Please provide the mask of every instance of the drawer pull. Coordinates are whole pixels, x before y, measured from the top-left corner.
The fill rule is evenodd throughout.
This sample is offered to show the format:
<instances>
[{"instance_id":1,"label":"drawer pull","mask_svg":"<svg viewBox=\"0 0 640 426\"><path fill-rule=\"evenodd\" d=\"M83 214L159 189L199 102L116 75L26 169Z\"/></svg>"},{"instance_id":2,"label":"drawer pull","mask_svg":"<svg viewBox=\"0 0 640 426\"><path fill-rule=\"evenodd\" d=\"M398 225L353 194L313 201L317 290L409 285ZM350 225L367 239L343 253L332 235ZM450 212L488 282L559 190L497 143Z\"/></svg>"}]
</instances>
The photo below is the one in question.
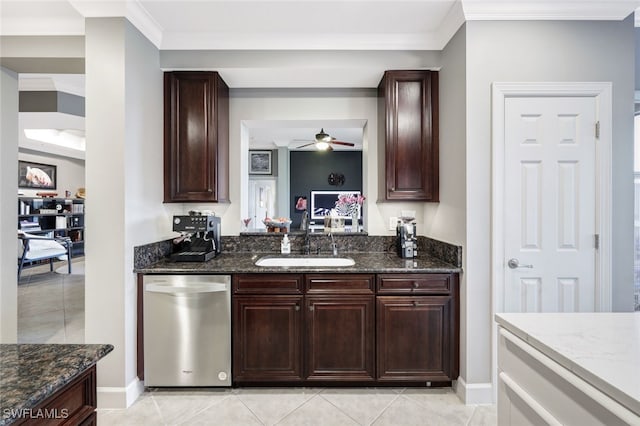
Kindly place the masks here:
<instances>
[{"instance_id":1,"label":"drawer pull","mask_svg":"<svg viewBox=\"0 0 640 426\"><path fill-rule=\"evenodd\" d=\"M414 301L412 302L413 306L414 307L418 307L419 305L420 304L416 301Z\"/></svg>"},{"instance_id":2,"label":"drawer pull","mask_svg":"<svg viewBox=\"0 0 640 426\"><path fill-rule=\"evenodd\" d=\"M299 311L300 310L300 306L299 305L295 305L295 311Z\"/></svg>"},{"instance_id":3,"label":"drawer pull","mask_svg":"<svg viewBox=\"0 0 640 426\"><path fill-rule=\"evenodd\" d=\"M419 283L416 281L414 281L413 284L413 286L415 289L419 288Z\"/></svg>"},{"instance_id":4,"label":"drawer pull","mask_svg":"<svg viewBox=\"0 0 640 426\"><path fill-rule=\"evenodd\" d=\"M313 305L310 305L309 308L310 311L313 311L314 309Z\"/></svg>"}]
</instances>

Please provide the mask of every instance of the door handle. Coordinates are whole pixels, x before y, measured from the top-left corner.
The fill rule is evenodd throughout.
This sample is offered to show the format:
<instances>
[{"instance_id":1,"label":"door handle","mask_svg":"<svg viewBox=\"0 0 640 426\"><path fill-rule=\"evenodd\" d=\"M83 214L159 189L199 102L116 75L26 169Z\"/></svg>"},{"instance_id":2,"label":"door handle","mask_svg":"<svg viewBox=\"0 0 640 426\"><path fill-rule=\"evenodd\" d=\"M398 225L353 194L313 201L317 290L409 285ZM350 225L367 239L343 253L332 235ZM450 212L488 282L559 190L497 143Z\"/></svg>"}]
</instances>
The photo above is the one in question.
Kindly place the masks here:
<instances>
[{"instance_id":1,"label":"door handle","mask_svg":"<svg viewBox=\"0 0 640 426\"><path fill-rule=\"evenodd\" d=\"M512 258L508 260L507 264L510 269L525 268L533 268L533 264L520 264L518 259L514 258Z\"/></svg>"}]
</instances>

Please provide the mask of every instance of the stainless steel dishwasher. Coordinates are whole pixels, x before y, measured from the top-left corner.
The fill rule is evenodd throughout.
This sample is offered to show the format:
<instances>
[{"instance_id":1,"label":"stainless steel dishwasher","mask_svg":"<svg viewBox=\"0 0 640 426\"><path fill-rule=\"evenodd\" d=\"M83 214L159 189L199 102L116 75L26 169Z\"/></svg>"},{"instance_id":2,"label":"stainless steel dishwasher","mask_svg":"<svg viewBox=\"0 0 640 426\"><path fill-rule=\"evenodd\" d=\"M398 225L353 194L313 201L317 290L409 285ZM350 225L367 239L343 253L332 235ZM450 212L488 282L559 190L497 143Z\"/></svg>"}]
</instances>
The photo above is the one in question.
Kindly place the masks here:
<instances>
[{"instance_id":1,"label":"stainless steel dishwasher","mask_svg":"<svg viewBox=\"0 0 640 426\"><path fill-rule=\"evenodd\" d=\"M145 386L171 387L206 386L231 386L231 304L230 299L231 277L219 275L145 275L143 282L144 366L144 378Z\"/></svg>"}]
</instances>

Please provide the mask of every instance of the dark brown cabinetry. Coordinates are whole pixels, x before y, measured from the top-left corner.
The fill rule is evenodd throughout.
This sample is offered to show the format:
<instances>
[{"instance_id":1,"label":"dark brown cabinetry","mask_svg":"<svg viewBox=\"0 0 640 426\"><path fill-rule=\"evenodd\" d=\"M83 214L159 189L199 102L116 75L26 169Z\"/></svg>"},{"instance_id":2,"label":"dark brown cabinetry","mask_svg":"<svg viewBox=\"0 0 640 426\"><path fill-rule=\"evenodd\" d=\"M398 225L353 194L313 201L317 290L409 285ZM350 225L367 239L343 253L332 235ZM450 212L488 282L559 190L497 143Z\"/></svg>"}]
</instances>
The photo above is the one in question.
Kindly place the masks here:
<instances>
[{"instance_id":1,"label":"dark brown cabinetry","mask_svg":"<svg viewBox=\"0 0 640 426\"><path fill-rule=\"evenodd\" d=\"M386 71L378 87L378 109L379 137L384 137L384 152L379 153L385 158L385 167L384 182L380 185L381 192L380 197L385 200L412 201L439 201L439 161L438 138L438 72L425 70L413 71Z\"/></svg>"},{"instance_id":2,"label":"dark brown cabinetry","mask_svg":"<svg viewBox=\"0 0 640 426\"><path fill-rule=\"evenodd\" d=\"M307 275L305 279L306 289L305 305L306 321L306 379L310 381L375 381L374 354L375 299L373 285L374 275Z\"/></svg>"},{"instance_id":3,"label":"dark brown cabinetry","mask_svg":"<svg viewBox=\"0 0 640 426\"><path fill-rule=\"evenodd\" d=\"M189 72L166 72L164 79L164 202L222 202L228 200L228 87L217 72Z\"/></svg>"},{"instance_id":4,"label":"dark brown cabinetry","mask_svg":"<svg viewBox=\"0 0 640 426\"><path fill-rule=\"evenodd\" d=\"M448 382L457 378L459 361L458 348L459 335L458 330L459 315L458 306L458 279L456 274L391 274L379 275L377 281L378 293L376 310L377 322L377 373L379 381L421 381Z\"/></svg>"},{"instance_id":5,"label":"dark brown cabinetry","mask_svg":"<svg viewBox=\"0 0 640 426\"><path fill-rule=\"evenodd\" d=\"M383 383L450 382L458 377L458 341L459 335L458 274L410 274L264 274L240 274L233 277L233 383L288 383L307 384L324 382Z\"/></svg>"},{"instance_id":6,"label":"dark brown cabinetry","mask_svg":"<svg viewBox=\"0 0 640 426\"><path fill-rule=\"evenodd\" d=\"M294 274L288 275L277 274L269 275L236 275L233 279L233 381L238 382L265 382L296 382L303 380L302 359L302 276Z\"/></svg>"},{"instance_id":7,"label":"dark brown cabinetry","mask_svg":"<svg viewBox=\"0 0 640 426\"><path fill-rule=\"evenodd\" d=\"M95 411L97 406L96 391L96 367L94 365L48 398L36 407L30 410L34 417L23 417L15 422L16 425L97 425L97 416ZM36 416L35 413L48 413L50 418L43 418L43 416Z\"/></svg>"}]
</instances>

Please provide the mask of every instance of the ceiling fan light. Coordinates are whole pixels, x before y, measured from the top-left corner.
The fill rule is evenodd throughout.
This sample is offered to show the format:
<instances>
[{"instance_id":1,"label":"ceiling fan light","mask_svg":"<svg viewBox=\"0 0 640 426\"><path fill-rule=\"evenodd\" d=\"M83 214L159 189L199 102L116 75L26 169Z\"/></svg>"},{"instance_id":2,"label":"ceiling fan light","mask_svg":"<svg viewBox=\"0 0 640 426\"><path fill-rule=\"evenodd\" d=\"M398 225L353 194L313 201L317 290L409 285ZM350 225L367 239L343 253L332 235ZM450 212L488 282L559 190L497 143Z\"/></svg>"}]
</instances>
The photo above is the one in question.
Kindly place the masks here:
<instances>
[{"instance_id":1,"label":"ceiling fan light","mask_svg":"<svg viewBox=\"0 0 640 426\"><path fill-rule=\"evenodd\" d=\"M328 149L329 147L329 143L324 141L320 141L316 143L316 148L319 150L323 150L323 151Z\"/></svg>"},{"instance_id":2,"label":"ceiling fan light","mask_svg":"<svg viewBox=\"0 0 640 426\"><path fill-rule=\"evenodd\" d=\"M331 137L329 134L325 133L323 129L321 129L321 131L315 135L315 138L317 142L321 142L328 143L331 141Z\"/></svg>"}]
</instances>

